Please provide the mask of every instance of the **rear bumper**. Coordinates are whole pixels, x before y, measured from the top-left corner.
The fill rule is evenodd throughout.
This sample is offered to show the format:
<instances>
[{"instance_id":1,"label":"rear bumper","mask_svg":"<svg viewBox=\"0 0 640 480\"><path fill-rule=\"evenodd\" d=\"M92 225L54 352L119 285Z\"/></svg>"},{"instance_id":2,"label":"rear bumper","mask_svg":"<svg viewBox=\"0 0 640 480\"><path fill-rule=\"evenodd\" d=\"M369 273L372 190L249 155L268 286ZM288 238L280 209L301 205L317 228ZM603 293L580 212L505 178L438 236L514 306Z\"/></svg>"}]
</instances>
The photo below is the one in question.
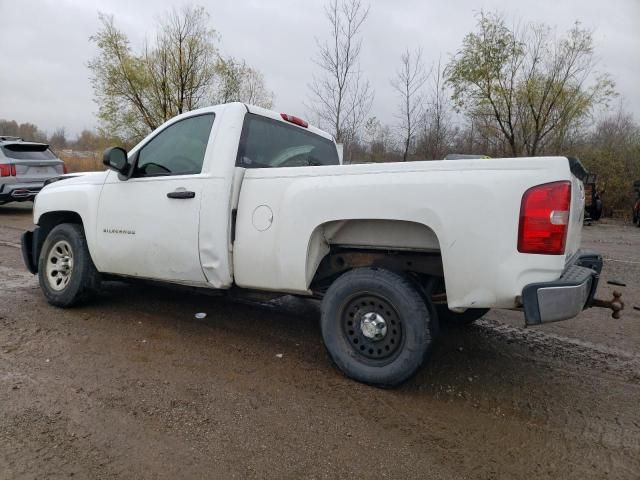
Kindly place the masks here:
<instances>
[{"instance_id":1,"label":"rear bumper","mask_svg":"<svg viewBox=\"0 0 640 480\"><path fill-rule=\"evenodd\" d=\"M37 194L44 186L44 182L31 182L25 183L6 184L0 185L0 201L6 202L13 201L22 201L33 200Z\"/></svg>"},{"instance_id":2,"label":"rear bumper","mask_svg":"<svg viewBox=\"0 0 640 480\"><path fill-rule=\"evenodd\" d=\"M569 319L575 317L583 310L591 306L596 291L603 262L600 254L586 251L579 251L572 258L559 279L555 281L530 284L523 289L522 298L525 316L526 325L532 325Z\"/></svg>"}]
</instances>

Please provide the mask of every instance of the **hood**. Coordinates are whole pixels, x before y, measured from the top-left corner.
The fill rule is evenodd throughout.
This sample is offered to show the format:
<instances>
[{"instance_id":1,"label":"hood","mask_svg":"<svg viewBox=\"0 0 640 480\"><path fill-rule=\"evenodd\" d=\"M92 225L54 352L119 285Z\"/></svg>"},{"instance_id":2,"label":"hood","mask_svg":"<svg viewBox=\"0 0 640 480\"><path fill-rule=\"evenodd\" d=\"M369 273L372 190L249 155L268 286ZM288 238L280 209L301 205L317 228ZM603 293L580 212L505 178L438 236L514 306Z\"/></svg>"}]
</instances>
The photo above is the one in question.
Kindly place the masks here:
<instances>
[{"instance_id":1,"label":"hood","mask_svg":"<svg viewBox=\"0 0 640 480\"><path fill-rule=\"evenodd\" d=\"M66 174L56 177L51 178L45 182L45 186L48 189L53 189L59 186L63 186L83 184L88 184L99 185L104 183L109 172L108 169L104 171L92 172L79 172Z\"/></svg>"}]
</instances>

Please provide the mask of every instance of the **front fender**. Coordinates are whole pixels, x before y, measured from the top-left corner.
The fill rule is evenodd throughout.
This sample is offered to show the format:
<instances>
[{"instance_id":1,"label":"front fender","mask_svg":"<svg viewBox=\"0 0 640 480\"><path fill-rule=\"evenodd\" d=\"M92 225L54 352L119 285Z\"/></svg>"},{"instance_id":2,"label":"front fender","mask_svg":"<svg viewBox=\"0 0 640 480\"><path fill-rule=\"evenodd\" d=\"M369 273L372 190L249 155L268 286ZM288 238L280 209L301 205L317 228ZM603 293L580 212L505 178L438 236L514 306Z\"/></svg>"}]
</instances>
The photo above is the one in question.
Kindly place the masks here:
<instances>
[{"instance_id":1,"label":"front fender","mask_svg":"<svg viewBox=\"0 0 640 480\"><path fill-rule=\"evenodd\" d=\"M43 241L49 230L57 224L71 221L77 222L78 216L83 227L89 251L93 258L96 233L96 221L99 198L102 184L81 182L82 176L54 183L45 187L36 197L33 212L33 222L44 229L40 236Z\"/></svg>"}]
</instances>

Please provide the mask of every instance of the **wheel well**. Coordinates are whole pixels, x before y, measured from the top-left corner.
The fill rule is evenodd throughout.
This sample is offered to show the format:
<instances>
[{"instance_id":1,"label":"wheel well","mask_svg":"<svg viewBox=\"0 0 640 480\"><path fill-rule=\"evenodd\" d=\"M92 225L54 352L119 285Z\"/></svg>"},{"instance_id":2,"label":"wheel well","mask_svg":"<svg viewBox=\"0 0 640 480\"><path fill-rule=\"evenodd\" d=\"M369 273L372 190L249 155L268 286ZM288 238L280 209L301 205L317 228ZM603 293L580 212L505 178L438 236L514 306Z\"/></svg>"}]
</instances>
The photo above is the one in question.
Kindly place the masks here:
<instances>
[{"instance_id":1,"label":"wheel well","mask_svg":"<svg viewBox=\"0 0 640 480\"><path fill-rule=\"evenodd\" d=\"M375 266L399 272L409 272L425 276L442 277L443 271L439 239L433 229L423 224L411 221L382 219L364 219L337 220L324 223L315 228L309 241L307 253L307 282L313 289L332 281L341 274L353 268Z\"/></svg>"},{"instance_id":2,"label":"wheel well","mask_svg":"<svg viewBox=\"0 0 640 480\"><path fill-rule=\"evenodd\" d=\"M38 231L37 239L34 246L35 251L34 256L37 262L43 244L50 231L56 226L63 223L80 224L84 229L82 219L78 213L71 211L54 211L52 212L48 212L41 215L38 221L39 230Z\"/></svg>"},{"instance_id":3,"label":"wheel well","mask_svg":"<svg viewBox=\"0 0 640 480\"><path fill-rule=\"evenodd\" d=\"M442 259L439 252L418 252L398 250L372 250L348 248L337 246L331 246L329 253L322 259L311 283L311 290L318 294L322 295L333 281L342 274L355 268L368 267L377 267L397 272L408 273L415 278L422 284L429 278L443 278L443 272Z\"/></svg>"},{"instance_id":4,"label":"wheel well","mask_svg":"<svg viewBox=\"0 0 640 480\"><path fill-rule=\"evenodd\" d=\"M319 226L316 230L320 230L327 243L331 245L339 245L363 248L369 247L378 249L385 248L390 250L439 251L440 245L436 234L433 229L421 223L403 220L375 219L347 219L327 222Z\"/></svg>"}]
</instances>

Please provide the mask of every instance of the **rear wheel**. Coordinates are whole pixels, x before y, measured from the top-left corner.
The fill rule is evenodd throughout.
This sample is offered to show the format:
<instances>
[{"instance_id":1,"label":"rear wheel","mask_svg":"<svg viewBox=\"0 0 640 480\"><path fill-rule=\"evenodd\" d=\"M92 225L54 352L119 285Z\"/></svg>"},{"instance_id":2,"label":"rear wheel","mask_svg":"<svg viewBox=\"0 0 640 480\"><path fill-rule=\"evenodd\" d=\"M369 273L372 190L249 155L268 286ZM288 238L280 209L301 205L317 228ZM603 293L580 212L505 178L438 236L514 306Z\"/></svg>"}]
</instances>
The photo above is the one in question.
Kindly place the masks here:
<instances>
[{"instance_id":1,"label":"rear wheel","mask_svg":"<svg viewBox=\"0 0 640 480\"><path fill-rule=\"evenodd\" d=\"M50 304L61 307L70 307L85 300L98 288L100 280L99 275L91 259L82 227L76 224L60 224L52 229L45 239L39 258L38 267L39 283L44 294Z\"/></svg>"},{"instance_id":2,"label":"rear wheel","mask_svg":"<svg viewBox=\"0 0 640 480\"><path fill-rule=\"evenodd\" d=\"M321 322L322 334L326 348L335 365L346 375L356 380L369 384L384 387L397 386L412 376L422 365L433 342L432 328L434 323L424 300L410 280L399 274L387 270L371 268L360 268L348 272L339 277L330 287L323 300Z\"/></svg>"}]
</instances>

